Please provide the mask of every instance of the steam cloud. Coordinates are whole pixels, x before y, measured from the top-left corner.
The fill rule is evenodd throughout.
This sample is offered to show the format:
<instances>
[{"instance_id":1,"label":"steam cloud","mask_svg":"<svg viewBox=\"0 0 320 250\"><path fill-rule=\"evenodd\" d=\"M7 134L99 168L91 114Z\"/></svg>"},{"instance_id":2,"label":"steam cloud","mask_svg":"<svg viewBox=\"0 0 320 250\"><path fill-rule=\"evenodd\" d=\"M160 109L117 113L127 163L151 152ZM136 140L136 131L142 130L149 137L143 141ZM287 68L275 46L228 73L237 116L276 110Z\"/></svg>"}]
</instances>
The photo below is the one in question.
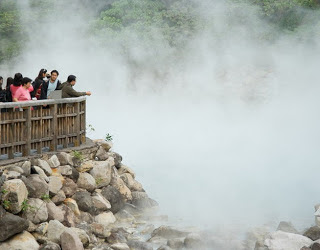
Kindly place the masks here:
<instances>
[{"instance_id":1,"label":"steam cloud","mask_svg":"<svg viewBox=\"0 0 320 250\"><path fill-rule=\"evenodd\" d=\"M0 65L1 75L10 76L19 71L34 79L40 68L57 69L61 73L58 79L65 81L68 74L75 74L78 78L76 90L91 90L93 94L87 101L87 121L97 130L88 135L93 138L103 138L107 132L114 136L115 150L123 155L125 163L137 172L138 180L144 185L150 196L156 199L164 211L172 217L180 217L194 225L213 227L219 225L259 225L270 221L291 220L299 227L305 227L312 222L313 205L319 201L319 194L317 170L320 164L319 101L318 67L319 41L314 33L299 35L282 35L258 18L257 9L247 5L234 5L221 0L199 5L198 13L212 22L210 29L199 30L195 39L190 40L182 56L177 56L158 33L151 47L139 42L138 38L132 33L132 45L128 51L130 56L144 65L144 69L136 70L130 67L117 44L110 42L107 47L102 47L97 40L86 34L88 19L96 9L91 5L92 13L79 2L65 3L58 1L51 14L43 17L43 22L25 28L32 40L25 44L25 50L14 65ZM29 4L22 4L21 9L30 8ZM260 39L271 34L274 39Z\"/></svg>"}]
</instances>

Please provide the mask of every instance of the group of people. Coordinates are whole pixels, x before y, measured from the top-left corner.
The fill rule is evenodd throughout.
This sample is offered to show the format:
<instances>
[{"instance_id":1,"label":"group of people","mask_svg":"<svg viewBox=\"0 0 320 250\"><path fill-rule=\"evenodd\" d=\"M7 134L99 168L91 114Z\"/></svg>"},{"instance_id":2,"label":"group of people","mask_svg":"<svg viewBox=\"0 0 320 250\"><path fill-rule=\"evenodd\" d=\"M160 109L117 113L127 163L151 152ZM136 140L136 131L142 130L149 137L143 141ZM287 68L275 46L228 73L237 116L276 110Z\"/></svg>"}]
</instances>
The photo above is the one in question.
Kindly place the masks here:
<instances>
[{"instance_id":1,"label":"group of people","mask_svg":"<svg viewBox=\"0 0 320 250\"><path fill-rule=\"evenodd\" d=\"M61 98L69 98L82 96L86 95L90 96L92 92L88 91L84 92L79 92L73 89L73 87L76 83L76 76L72 75L69 75L66 82L62 83L58 80L59 73L57 70L53 70L49 73L46 69L41 69L38 75L33 82L29 77L25 77L20 73L16 73L13 78L8 76L7 80L6 87L3 87L3 78L4 77L0 76L0 102L15 102L35 100L39 100L50 99L50 95L53 91L57 90L61 90Z\"/></svg>"}]
</instances>

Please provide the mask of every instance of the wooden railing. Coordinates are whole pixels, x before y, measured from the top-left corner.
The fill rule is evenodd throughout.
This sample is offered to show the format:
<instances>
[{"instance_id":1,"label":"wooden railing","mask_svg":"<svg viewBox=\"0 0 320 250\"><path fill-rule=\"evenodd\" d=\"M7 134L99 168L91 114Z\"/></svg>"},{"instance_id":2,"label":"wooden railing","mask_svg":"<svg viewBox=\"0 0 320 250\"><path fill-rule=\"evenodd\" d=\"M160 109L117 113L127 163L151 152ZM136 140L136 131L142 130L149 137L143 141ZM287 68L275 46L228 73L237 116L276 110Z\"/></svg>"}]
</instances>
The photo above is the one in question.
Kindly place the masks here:
<instances>
[{"instance_id":1,"label":"wooden railing","mask_svg":"<svg viewBox=\"0 0 320 250\"><path fill-rule=\"evenodd\" d=\"M28 156L34 154L40 154L44 151L55 151L59 148L66 148L72 146L77 146L85 142L86 120L86 97L79 97L77 98L70 98L55 100L47 100L7 103L0 103L0 159L7 158L11 159L17 156Z\"/></svg>"}]
</instances>

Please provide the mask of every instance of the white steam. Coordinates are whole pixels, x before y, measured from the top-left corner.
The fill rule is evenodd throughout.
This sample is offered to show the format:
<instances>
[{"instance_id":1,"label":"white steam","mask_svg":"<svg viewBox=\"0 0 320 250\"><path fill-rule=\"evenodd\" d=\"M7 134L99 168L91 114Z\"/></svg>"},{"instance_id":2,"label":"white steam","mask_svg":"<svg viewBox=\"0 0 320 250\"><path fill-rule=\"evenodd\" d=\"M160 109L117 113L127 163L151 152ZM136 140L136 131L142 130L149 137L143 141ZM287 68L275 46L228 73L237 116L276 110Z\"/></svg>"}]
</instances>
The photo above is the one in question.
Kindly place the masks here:
<instances>
[{"instance_id":1,"label":"white steam","mask_svg":"<svg viewBox=\"0 0 320 250\"><path fill-rule=\"evenodd\" d=\"M320 164L320 118L318 114L319 98L318 60L319 44L315 42L311 45L288 35L282 36L258 18L254 7L245 5L240 6L217 1L209 6L201 5L198 12L213 23L209 29L199 30L196 39L190 40L182 56L175 53L158 33L152 46L146 47L132 34L132 46L128 51L131 58L144 64L144 68L134 69L129 67L117 44L110 42L106 49L84 32L88 26L86 11L77 6L77 11L70 14L75 5L64 4L58 19L56 15L44 16L43 22L30 29L31 42L27 44L19 62L11 68L4 65L0 67L9 76L19 71L33 78L42 67L60 70L60 80L64 81L69 74L74 74L79 78L75 89L83 91L90 90L93 94L87 101L87 121L97 130L88 136L103 138L107 132L113 134L116 151L123 155L124 163L136 170L138 179L143 185L150 196L158 201L162 209L171 216L178 216L194 224L212 227L221 224L255 225L277 220L291 220L302 228L312 222L313 205L320 201L317 171ZM275 37L265 42L270 34ZM308 40L317 41L312 35ZM42 31L36 35L34 31Z\"/></svg>"}]
</instances>

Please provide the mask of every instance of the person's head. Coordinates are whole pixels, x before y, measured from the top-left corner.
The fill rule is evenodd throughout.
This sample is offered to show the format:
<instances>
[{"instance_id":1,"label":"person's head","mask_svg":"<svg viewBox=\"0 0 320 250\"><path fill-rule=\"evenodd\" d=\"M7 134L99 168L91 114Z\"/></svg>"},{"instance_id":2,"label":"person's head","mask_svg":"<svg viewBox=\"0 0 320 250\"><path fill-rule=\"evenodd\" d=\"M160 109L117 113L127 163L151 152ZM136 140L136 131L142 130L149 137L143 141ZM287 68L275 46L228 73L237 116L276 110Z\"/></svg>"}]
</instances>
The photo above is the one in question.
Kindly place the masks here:
<instances>
[{"instance_id":1,"label":"person's head","mask_svg":"<svg viewBox=\"0 0 320 250\"><path fill-rule=\"evenodd\" d=\"M42 79L46 77L47 70L45 69L41 69L39 72L38 76L37 77L38 79Z\"/></svg>"},{"instance_id":2,"label":"person's head","mask_svg":"<svg viewBox=\"0 0 320 250\"><path fill-rule=\"evenodd\" d=\"M67 79L67 82L71 84L71 85L75 85L76 81L76 76L72 75L69 75Z\"/></svg>"},{"instance_id":3,"label":"person's head","mask_svg":"<svg viewBox=\"0 0 320 250\"><path fill-rule=\"evenodd\" d=\"M53 70L51 71L51 75L50 79L52 82L56 81L57 77L59 76L59 72L57 70Z\"/></svg>"},{"instance_id":4,"label":"person's head","mask_svg":"<svg viewBox=\"0 0 320 250\"><path fill-rule=\"evenodd\" d=\"M14 77L14 80L13 85L16 86L21 86L23 77L24 76L20 73L16 73Z\"/></svg>"},{"instance_id":5,"label":"person's head","mask_svg":"<svg viewBox=\"0 0 320 250\"><path fill-rule=\"evenodd\" d=\"M14 79L12 77L8 77L7 80L6 88L9 88L11 84L12 85L14 83Z\"/></svg>"},{"instance_id":6,"label":"person's head","mask_svg":"<svg viewBox=\"0 0 320 250\"><path fill-rule=\"evenodd\" d=\"M30 78L26 77L25 76L22 80L22 86L27 89L30 87L32 80Z\"/></svg>"}]
</instances>

